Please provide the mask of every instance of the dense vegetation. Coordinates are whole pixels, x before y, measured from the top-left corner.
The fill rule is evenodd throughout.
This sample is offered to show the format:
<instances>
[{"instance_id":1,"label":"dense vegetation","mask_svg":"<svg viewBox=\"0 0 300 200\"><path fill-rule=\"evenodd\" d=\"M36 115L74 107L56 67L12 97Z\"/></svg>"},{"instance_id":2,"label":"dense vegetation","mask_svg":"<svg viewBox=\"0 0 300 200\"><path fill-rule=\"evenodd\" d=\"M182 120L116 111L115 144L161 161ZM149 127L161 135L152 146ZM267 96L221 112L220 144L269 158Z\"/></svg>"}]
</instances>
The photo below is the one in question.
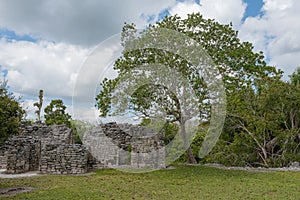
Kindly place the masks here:
<instances>
[{"instance_id":1,"label":"dense vegetation","mask_svg":"<svg viewBox=\"0 0 300 200\"><path fill-rule=\"evenodd\" d=\"M194 71L193 64L188 62L178 55L161 49L149 48L137 49L133 51L124 51L122 56L114 63L114 69L118 71L119 77L111 80L105 79L102 83L102 89L96 98L98 107L102 116L110 115L115 111L112 107L114 90L122 76L130 74L135 67L158 63L162 66L168 66L182 74L190 82L198 100L196 109L200 114L201 122L197 133L186 154L177 161L195 163L215 162L227 165L277 167L287 166L292 162L300 160L300 67L291 75L289 81L282 81L282 71L267 65L262 52L257 53L253 51L253 45L248 42L241 42L238 37L238 32L233 30L231 25L222 25L213 20L205 19L199 14L190 14L186 20L176 16L168 17L154 25L149 25L148 30L154 30L158 28L165 28L183 33L199 43L209 55L217 67L222 76L225 88L227 104L225 124L218 143L206 158L198 159L198 152L207 133L211 111L210 97L207 89L209 84ZM130 109L140 113L144 124L155 128L157 124L149 122L149 118L153 117L153 105L160 107L166 114L167 119L162 126L165 132L165 143L168 144L180 129L184 141L185 139L185 123L188 119L183 118L183 111L176 96L158 84L149 84L137 89L130 98ZM24 111L21 107L18 99L9 93L5 81L0 86L0 144L4 142L9 136L18 133L18 126L24 116ZM79 135L83 133L86 127L92 127L92 125L77 121L72 121L71 117L66 111L66 107L62 100L53 100L45 109L44 116L46 124L65 124L69 127L73 128L76 135L76 142L80 143ZM137 31L134 24L124 24L121 43L125 46L128 40L142 40L149 32L145 31L139 35L134 35ZM38 120L40 120L43 100L43 90L39 94L39 102L35 103L37 110ZM125 84L131 85L134 81Z\"/></svg>"},{"instance_id":2,"label":"dense vegetation","mask_svg":"<svg viewBox=\"0 0 300 200\"><path fill-rule=\"evenodd\" d=\"M168 126L164 126L168 141L179 131L186 144L185 125L186 119L182 117L185 111L176 96L158 81L151 84L147 84L137 88L131 95L127 103L123 98L114 100L114 94L122 93L128 87L132 87L138 81L131 79L124 83L128 74L138 79L139 74L143 74L144 80L148 80L146 74L151 72L145 66L158 63L164 67L174 69L184 76L190 83L197 96L199 104L193 109L198 109L202 122L199 127L199 131L190 147L186 149L186 157L180 160L194 163L209 126L207 122L211 114L210 96L208 96L208 83L197 73L193 64L174 53L150 46L154 42L149 35L159 34L155 31L160 28L165 28L178 31L188 36L199 43L210 56L222 76L225 87L227 103L225 125L218 143L210 154L199 161L204 162L215 162L229 165L268 166L285 166L294 161L300 161L299 102L300 91L299 82L299 70L292 75L290 82L281 81L282 71L267 65L262 52L257 53L253 51L253 45L248 42L241 42L238 37L238 32L233 30L231 25L223 25L213 20L205 19L199 14L190 14L186 20L176 16L168 17L154 25L149 25L147 30L138 34L134 24L125 24L122 33L122 44L125 48L123 55L114 63L114 68L118 73L118 77L114 79L106 79L100 84L103 88L97 96L97 104L102 116L117 115L122 112L126 113L125 107L135 111L143 119L155 118L162 109L166 114L165 123L178 127L167 130ZM143 43L143 48L127 51L125 46L129 46L131 41ZM168 41L171 36L166 34L161 43ZM187 50L190 44L188 40L186 44ZM144 65L144 74L141 69ZM125 87L120 90L120 85Z\"/></svg>"},{"instance_id":3,"label":"dense vegetation","mask_svg":"<svg viewBox=\"0 0 300 200\"><path fill-rule=\"evenodd\" d=\"M13 94L8 91L7 81L3 81L5 82L0 82L0 145L4 143L8 138L19 133L20 123L27 124L33 123L33 121L26 119L26 113L20 102L20 98L16 98ZM45 123L49 125L56 124L61 125L65 125L68 127L73 129L75 143L81 143L81 139L79 134L83 135L84 131L89 127L92 127L92 124L78 120L72 120L71 116L66 111L66 106L61 99L51 100L50 104L45 107L44 112ZM39 90L39 102L33 103L37 108L36 112L37 116L37 121L41 121L41 113L43 101L43 90Z\"/></svg>"},{"instance_id":4,"label":"dense vegetation","mask_svg":"<svg viewBox=\"0 0 300 200\"><path fill-rule=\"evenodd\" d=\"M299 120L300 114L299 110L300 84L294 84L293 78L291 83L284 82L280 80L259 81L254 90L252 87L243 88L243 90L237 90L233 95L228 98L230 101L227 107L228 112L224 130L216 147L207 159L210 162L217 162L230 165L274 166L280 167L289 165L293 161L300 161L300 143Z\"/></svg>"},{"instance_id":5,"label":"dense vegetation","mask_svg":"<svg viewBox=\"0 0 300 200\"><path fill-rule=\"evenodd\" d=\"M68 127L71 127L71 116L67 113L66 112L66 107L63 102L62 100L58 99L54 100L53 99L47 107L46 105L45 112L45 122L50 125L53 124L64 124Z\"/></svg>"},{"instance_id":6,"label":"dense vegetation","mask_svg":"<svg viewBox=\"0 0 300 200\"><path fill-rule=\"evenodd\" d=\"M2 81L4 82L0 82L0 145L10 136L18 133L19 131L19 124L23 118L25 113L25 112L21 106L18 99L11 93L9 93L7 83L7 81Z\"/></svg>"}]
</instances>

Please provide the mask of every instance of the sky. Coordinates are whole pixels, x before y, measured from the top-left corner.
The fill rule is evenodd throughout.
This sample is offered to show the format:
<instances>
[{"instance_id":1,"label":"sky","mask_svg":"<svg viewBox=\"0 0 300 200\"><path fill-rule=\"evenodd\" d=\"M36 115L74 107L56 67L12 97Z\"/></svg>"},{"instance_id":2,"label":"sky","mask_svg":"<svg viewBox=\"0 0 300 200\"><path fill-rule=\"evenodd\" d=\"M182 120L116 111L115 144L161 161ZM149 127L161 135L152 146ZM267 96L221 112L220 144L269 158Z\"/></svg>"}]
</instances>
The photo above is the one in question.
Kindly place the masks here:
<instances>
[{"instance_id":1,"label":"sky","mask_svg":"<svg viewBox=\"0 0 300 200\"><path fill-rule=\"evenodd\" d=\"M254 44L254 51L264 51L267 63L283 70L285 79L299 66L298 59L300 55L300 11L300 0L294 0L155 0L94 0L78 1L66 0L62 1L56 0L41 1L37 0L10 0L8 1L0 1L0 71L1 79L7 79L10 89L15 95L22 97L22 103L28 114L27 118L35 118L33 103L38 100L38 93L40 89L44 90L45 100L44 105L48 104L52 99L63 99L68 108L68 113L73 114L72 99L75 84L81 69L86 59L97 46L122 30L124 22L136 24L138 28L142 28L149 24L160 20L166 15L173 15L177 14L183 18L187 17L187 13L199 12L206 18L212 18L221 23L233 23L233 28L239 31L239 36L242 41L248 41ZM81 108L82 118L86 120L95 120L96 111L93 105ZM84 91L89 90L87 86Z\"/></svg>"}]
</instances>

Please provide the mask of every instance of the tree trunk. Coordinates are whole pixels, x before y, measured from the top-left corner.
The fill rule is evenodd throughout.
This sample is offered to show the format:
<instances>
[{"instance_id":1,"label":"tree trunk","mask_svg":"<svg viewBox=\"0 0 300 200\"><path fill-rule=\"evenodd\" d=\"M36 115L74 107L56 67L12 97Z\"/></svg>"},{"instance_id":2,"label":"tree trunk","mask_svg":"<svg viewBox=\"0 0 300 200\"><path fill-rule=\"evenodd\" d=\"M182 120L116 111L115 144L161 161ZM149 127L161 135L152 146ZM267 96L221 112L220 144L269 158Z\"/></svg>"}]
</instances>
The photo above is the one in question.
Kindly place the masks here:
<instances>
[{"instance_id":1,"label":"tree trunk","mask_svg":"<svg viewBox=\"0 0 300 200\"><path fill-rule=\"evenodd\" d=\"M184 122L180 122L181 135L183 140L185 149L186 149L187 163L191 164L195 164L197 163L195 158L192 152L192 150L188 141L187 134L186 136L185 124Z\"/></svg>"},{"instance_id":2,"label":"tree trunk","mask_svg":"<svg viewBox=\"0 0 300 200\"><path fill-rule=\"evenodd\" d=\"M192 151L191 147L188 147L187 151L186 149L187 157L187 162L191 164L196 164L197 162L192 152Z\"/></svg>"}]
</instances>

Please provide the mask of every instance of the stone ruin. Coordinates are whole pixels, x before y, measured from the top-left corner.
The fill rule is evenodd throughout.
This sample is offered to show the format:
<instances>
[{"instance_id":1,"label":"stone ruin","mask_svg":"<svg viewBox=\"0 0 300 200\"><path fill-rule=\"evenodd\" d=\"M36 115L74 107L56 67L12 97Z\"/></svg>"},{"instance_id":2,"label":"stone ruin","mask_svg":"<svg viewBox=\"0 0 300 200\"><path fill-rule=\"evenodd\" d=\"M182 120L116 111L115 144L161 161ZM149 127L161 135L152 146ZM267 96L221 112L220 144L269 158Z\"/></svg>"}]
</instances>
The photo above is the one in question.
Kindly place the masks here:
<instances>
[{"instance_id":1,"label":"stone ruin","mask_svg":"<svg viewBox=\"0 0 300 200\"><path fill-rule=\"evenodd\" d=\"M104 165L110 167L117 167L150 168L165 168L165 153L163 137L162 133L157 134L153 129L149 129L145 127L131 125L129 124L125 124L107 123L93 129L88 132L83 139L84 142L93 156Z\"/></svg>"},{"instance_id":2,"label":"stone ruin","mask_svg":"<svg viewBox=\"0 0 300 200\"><path fill-rule=\"evenodd\" d=\"M7 164L7 159L6 158L4 146L0 146L0 169L2 169L6 168Z\"/></svg>"},{"instance_id":3,"label":"stone ruin","mask_svg":"<svg viewBox=\"0 0 300 200\"><path fill-rule=\"evenodd\" d=\"M79 174L86 173L91 170L109 167L118 168L165 168L165 161L164 142L162 139L162 134L155 134L154 130L134 125L110 123L98 126L87 132L83 138L84 145L74 143L73 131L63 125L54 125L48 126L42 123L36 123L34 124L21 127L21 134L13 137L6 141L4 145L0 147L0 168L6 169L5 173L22 173L30 171L39 171L40 173L61 174Z\"/></svg>"}]
</instances>

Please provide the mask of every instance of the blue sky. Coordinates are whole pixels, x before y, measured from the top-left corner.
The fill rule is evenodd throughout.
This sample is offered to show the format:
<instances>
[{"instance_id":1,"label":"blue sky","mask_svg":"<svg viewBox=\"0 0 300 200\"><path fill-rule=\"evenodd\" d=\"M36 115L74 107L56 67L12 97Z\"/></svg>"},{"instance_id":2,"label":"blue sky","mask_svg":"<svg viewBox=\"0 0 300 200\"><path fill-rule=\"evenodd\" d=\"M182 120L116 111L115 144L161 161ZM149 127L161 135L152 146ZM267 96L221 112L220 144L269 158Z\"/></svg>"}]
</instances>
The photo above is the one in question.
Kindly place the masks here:
<instances>
[{"instance_id":1,"label":"blue sky","mask_svg":"<svg viewBox=\"0 0 300 200\"><path fill-rule=\"evenodd\" d=\"M39 89L44 89L46 103L55 98L64 99L71 113L72 106L73 87L81 67L87 57L97 45L113 35L121 31L124 22L135 23L140 28L144 27L149 23L154 23L164 16L177 14L184 18L190 12L201 12L205 18L212 18L221 23L233 22L234 28L239 31L239 36L242 41L248 41L253 43L256 51L261 51L265 53L268 64L281 68L285 73L285 78L294 71L299 64L297 60L300 56L300 33L299 14L300 4L299 0L177 0L131 0L127 1L117 0L112 1L108 0L96 1L98 0L82 1L74 4L72 0L57 1L53 0L44 1L34 0L11 0L9 1L0 1L0 74L8 80L11 91L23 97L25 106L29 112L29 116L33 116L33 104L37 99ZM88 111L82 108L85 117L90 119L94 118ZM87 79L87 88L96 86L90 85ZM89 110L94 109L89 106Z\"/></svg>"},{"instance_id":2,"label":"blue sky","mask_svg":"<svg viewBox=\"0 0 300 200\"><path fill-rule=\"evenodd\" d=\"M26 34L22 35L17 34L12 30L5 29L1 29L0 32L0 38L3 38L7 40L8 41L16 40L17 41L22 41L37 42L38 40L38 39Z\"/></svg>"},{"instance_id":3,"label":"blue sky","mask_svg":"<svg viewBox=\"0 0 300 200\"><path fill-rule=\"evenodd\" d=\"M252 17L253 17L261 15L261 10L263 5L263 1L259 0L244 0L244 2L248 4L247 8L246 9L245 17L243 18Z\"/></svg>"}]
</instances>

